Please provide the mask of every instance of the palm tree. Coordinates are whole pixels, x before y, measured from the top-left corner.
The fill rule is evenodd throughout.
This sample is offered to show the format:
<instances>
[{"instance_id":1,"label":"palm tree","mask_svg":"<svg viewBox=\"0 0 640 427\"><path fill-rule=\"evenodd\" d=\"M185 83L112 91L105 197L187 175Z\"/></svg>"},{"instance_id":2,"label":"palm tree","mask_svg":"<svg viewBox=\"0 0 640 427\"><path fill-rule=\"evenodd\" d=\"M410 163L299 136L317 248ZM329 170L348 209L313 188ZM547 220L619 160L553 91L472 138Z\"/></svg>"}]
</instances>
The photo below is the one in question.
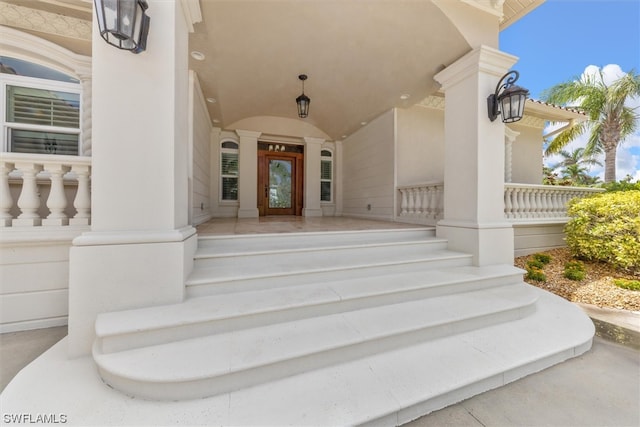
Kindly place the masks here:
<instances>
[{"instance_id":1,"label":"palm tree","mask_svg":"<svg viewBox=\"0 0 640 427\"><path fill-rule=\"evenodd\" d=\"M547 155L557 153L570 142L584 133L591 132L583 154L588 158L600 152L605 152L605 182L615 181L616 175L616 154L617 148L625 139L639 128L638 117L636 110L624 105L629 98L640 96L640 76L631 71L610 85L605 84L602 71L600 69L597 75L585 75L580 79L558 84L543 93L543 99L548 102L563 105L578 103L577 108L583 111L588 116L588 120L571 127L560 133L553 139L545 151Z\"/></svg>"},{"instance_id":2,"label":"palm tree","mask_svg":"<svg viewBox=\"0 0 640 427\"><path fill-rule=\"evenodd\" d=\"M602 163L595 158L586 156L584 147L579 147L570 152L566 150L562 149L557 153L564 159L555 165L551 166L552 171L553 170L563 166L565 168L574 165L584 166L588 166L597 165L602 166Z\"/></svg>"}]
</instances>

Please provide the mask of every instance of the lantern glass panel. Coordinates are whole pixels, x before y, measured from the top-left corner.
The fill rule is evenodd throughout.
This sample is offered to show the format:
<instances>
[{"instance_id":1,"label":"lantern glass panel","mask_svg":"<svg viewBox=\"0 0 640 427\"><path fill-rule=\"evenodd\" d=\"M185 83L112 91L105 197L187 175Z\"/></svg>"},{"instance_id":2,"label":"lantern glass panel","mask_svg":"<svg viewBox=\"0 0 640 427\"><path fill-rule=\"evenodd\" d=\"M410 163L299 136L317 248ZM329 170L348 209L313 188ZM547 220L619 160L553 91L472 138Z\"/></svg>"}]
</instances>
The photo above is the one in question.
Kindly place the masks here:
<instances>
[{"instance_id":1,"label":"lantern glass panel","mask_svg":"<svg viewBox=\"0 0 640 427\"><path fill-rule=\"evenodd\" d=\"M132 38L134 34L135 23L136 13L136 8L137 0L120 0L120 33L127 38Z\"/></svg>"},{"instance_id":2,"label":"lantern glass panel","mask_svg":"<svg viewBox=\"0 0 640 427\"><path fill-rule=\"evenodd\" d=\"M105 30L110 32L118 30L117 26L118 14L118 4L117 0L103 0L102 4L104 13L104 25L103 31ZM101 16L100 12L98 15Z\"/></svg>"}]
</instances>

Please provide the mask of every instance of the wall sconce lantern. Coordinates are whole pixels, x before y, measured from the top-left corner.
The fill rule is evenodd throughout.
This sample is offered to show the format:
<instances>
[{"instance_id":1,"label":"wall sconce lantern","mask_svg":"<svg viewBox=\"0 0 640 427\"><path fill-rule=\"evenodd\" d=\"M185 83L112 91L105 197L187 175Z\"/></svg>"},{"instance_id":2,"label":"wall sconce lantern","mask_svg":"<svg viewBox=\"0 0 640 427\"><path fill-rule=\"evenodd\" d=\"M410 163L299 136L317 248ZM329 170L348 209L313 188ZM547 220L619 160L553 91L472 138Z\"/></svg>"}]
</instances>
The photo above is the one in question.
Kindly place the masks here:
<instances>
[{"instance_id":1,"label":"wall sconce lantern","mask_svg":"<svg viewBox=\"0 0 640 427\"><path fill-rule=\"evenodd\" d=\"M109 44L121 49L130 51L136 54L146 50L146 42L149 29L150 19L145 13L148 7L146 0L94 0L95 7L100 33L103 39Z\"/></svg>"},{"instance_id":2,"label":"wall sconce lantern","mask_svg":"<svg viewBox=\"0 0 640 427\"><path fill-rule=\"evenodd\" d=\"M301 118L306 118L308 115L310 102L310 98L304 94L304 82L307 78L307 75L302 74L297 77L302 81L302 94L296 98L296 100L298 111L298 116Z\"/></svg>"},{"instance_id":3,"label":"wall sconce lantern","mask_svg":"<svg viewBox=\"0 0 640 427\"><path fill-rule=\"evenodd\" d=\"M514 70L504 75L501 79L496 87L495 93L490 95L487 99L488 109L488 117L492 122L497 118L498 114L502 114L502 123L512 123L521 120L523 116L526 101L529 91L526 89L513 84L519 79L519 73ZM505 89L500 93L498 92L502 89Z\"/></svg>"}]
</instances>

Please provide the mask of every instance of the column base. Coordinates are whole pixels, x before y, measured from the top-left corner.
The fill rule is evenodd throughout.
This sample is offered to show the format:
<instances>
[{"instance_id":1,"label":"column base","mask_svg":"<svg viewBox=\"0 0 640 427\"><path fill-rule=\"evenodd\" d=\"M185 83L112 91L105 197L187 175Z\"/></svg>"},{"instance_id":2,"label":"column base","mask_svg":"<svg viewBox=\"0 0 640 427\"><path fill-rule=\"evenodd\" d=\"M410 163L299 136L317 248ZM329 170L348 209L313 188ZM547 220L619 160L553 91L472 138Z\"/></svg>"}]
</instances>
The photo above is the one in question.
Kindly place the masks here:
<instances>
[{"instance_id":1,"label":"column base","mask_svg":"<svg viewBox=\"0 0 640 427\"><path fill-rule=\"evenodd\" d=\"M259 216L259 212L257 208L253 209L239 209L237 215L238 218L258 218Z\"/></svg>"},{"instance_id":2,"label":"column base","mask_svg":"<svg viewBox=\"0 0 640 427\"><path fill-rule=\"evenodd\" d=\"M41 226L42 224L42 219L40 218L17 218L12 220L12 226L15 227L26 227Z\"/></svg>"},{"instance_id":3,"label":"column base","mask_svg":"<svg viewBox=\"0 0 640 427\"><path fill-rule=\"evenodd\" d=\"M480 266L498 264L513 264L514 256L514 236L512 224L504 222L479 224L475 223L443 220L437 223L436 233L437 237L448 239L448 249L473 255L473 265Z\"/></svg>"},{"instance_id":4,"label":"column base","mask_svg":"<svg viewBox=\"0 0 640 427\"><path fill-rule=\"evenodd\" d=\"M69 219L67 218L50 218L52 219L47 218L42 220L42 225L45 226L64 226L69 225Z\"/></svg>"},{"instance_id":5,"label":"column base","mask_svg":"<svg viewBox=\"0 0 640 427\"><path fill-rule=\"evenodd\" d=\"M181 230L171 230L166 232L112 233L88 232L76 238L70 250L69 275L69 325L68 348L70 357L78 357L90 354L95 337L95 317L100 313L182 302L184 297L186 276L192 271L197 243L197 235L191 226Z\"/></svg>"},{"instance_id":6,"label":"column base","mask_svg":"<svg viewBox=\"0 0 640 427\"><path fill-rule=\"evenodd\" d=\"M302 216L307 217L322 217L323 213L322 209L309 209L303 208L302 212Z\"/></svg>"},{"instance_id":7,"label":"column base","mask_svg":"<svg viewBox=\"0 0 640 427\"><path fill-rule=\"evenodd\" d=\"M85 226L90 225L90 218L70 218L69 221L69 225L77 225L81 226L83 225Z\"/></svg>"}]
</instances>

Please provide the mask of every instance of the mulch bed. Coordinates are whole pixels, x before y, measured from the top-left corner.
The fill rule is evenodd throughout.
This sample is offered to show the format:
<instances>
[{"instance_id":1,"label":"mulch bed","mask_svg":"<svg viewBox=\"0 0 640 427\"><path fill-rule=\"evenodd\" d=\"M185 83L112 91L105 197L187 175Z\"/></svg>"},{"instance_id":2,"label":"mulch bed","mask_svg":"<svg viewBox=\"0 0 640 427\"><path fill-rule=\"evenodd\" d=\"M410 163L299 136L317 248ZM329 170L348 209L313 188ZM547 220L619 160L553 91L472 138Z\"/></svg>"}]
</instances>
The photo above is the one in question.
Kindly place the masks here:
<instances>
[{"instance_id":1,"label":"mulch bed","mask_svg":"<svg viewBox=\"0 0 640 427\"><path fill-rule=\"evenodd\" d=\"M640 291L635 291L619 288L613 284L613 278L623 278L639 280L639 276L619 271L605 263L584 261L585 269L587 273L585 279L581 281L573 281L563 277L565 263L569 261L575 261L566 247L542 252L551 255L551 261L543 270L548 280L544 283L526 280L528 283L556 294L570 301L595 305L599 307L640 311ZM530 256L515 258L515 266L525 269L526 263Z\"/></svg>"}]
</instances>

